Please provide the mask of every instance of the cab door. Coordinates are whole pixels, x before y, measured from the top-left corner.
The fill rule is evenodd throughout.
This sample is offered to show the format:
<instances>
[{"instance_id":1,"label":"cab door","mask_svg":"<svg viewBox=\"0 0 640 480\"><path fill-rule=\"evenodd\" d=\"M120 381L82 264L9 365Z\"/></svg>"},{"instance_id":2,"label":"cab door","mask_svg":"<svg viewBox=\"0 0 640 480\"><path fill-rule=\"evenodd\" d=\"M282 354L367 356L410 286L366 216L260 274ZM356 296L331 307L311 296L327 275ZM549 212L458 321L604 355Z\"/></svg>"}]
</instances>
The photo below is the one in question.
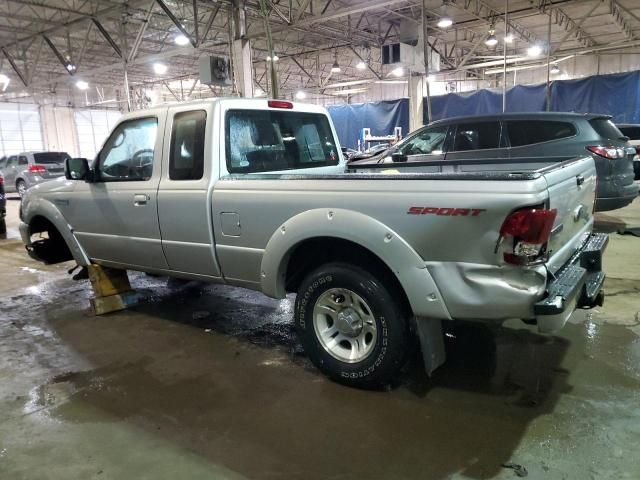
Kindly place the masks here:
<instances>
[{"instance_id":1,"label":"cab door","mask_svg":"<svg viewBox=\"0 0 640 480\"><path fill-rule=\"evenodd\" d=\"M94 167L94 180L88 183L79 182L68 198L59 200L58 206L71 224L78 240L90 258L102 263L144 268L167 268L162 250L157 208L157 192L161 174L161 162L163 142L164 111L157 111L144 117L124 120L114 129L98 155Z\"/></svg>"},{"instance_id":2,"label":"cab door","mask_svg":"<svg viewBox=\"0 0 640 480\"><path fill-rule=\"evenodd\" d=\"M169 110L165 128L164 167L158 194L158 217L162 240L162 247L168 266L171 270L218 278L220 273L213 242L213 229L210 196L213 185L212 178L217 178L217 166L213 163L212 136L214 131L212 110L210 106L195 107L177 106Z\"/></svg>"}]
</instances>

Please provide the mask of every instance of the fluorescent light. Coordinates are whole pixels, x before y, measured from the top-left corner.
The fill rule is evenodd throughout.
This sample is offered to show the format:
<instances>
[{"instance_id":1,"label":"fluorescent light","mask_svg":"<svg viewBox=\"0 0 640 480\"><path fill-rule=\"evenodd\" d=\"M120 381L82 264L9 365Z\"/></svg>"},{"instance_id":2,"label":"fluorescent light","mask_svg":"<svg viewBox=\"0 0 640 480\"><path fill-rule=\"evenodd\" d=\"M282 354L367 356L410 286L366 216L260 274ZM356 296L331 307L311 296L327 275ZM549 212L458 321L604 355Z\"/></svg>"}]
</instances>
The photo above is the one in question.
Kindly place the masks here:
<instances>
[{"instance_id":1,"label":"fluorescent light","mask_svg":"<svg viewBox=\"0 0 640 480\"><path fill-rule=\"evenodd\" d=\"M541 55L542 53L542 49L543 48L538 45L531 45L527 50L527 55L531 57L535 57Z\"/></svg>"},{"instance_id":2,"label":"fluorescent light","mask_svg":"<svg viewBox=\"0 0 640 480\"><path fill-rule=\"evenodd\" d=\"M437 24L438 27L443 28L447 28L453 25L453 21L450 17L444 16L445 17L441 17Z\"/></svg>"},{"instance_id":3,"label":"fluorescent light","mask_svg":"<svg viewBox=\"0 0 640 480\"><path fill-rule=\"evenodd\" d=\"M0 74L0 83L2 86L2 92L6 91L7 88L10 82L10 80L8 76L4 74Z\"/></svg>"},{"instance_id":4,"label":"fluorescent light","mask_svg":"<svg viewBox=\"0 0 640 480\"><path fill-rule=\"evenodd\" d=\"M400 77L404 75L404 69L401 67L397 67L391 71L391 74L397 77Z\"/></svg>"},{"instance_id":5,"label":"fluorescent light","mask_svg":"<svg viewBox=\"0 0 640 480\"><path fill-rule=\"evenodd\" d=\"M158 75L162 75L166 73L168 68L165 64L159 63L154 63L153 66L154 72Z\"/></svg>"},{"instance_id":6,"label":"fluorescent light","mask_svg":"<svg viewBox=\"0 0 640 480\"><path fill-rule=\"evenodd\" d=\"M507 43L512 43L514 40L514 35L510 33L504 37L504 42Z\"/></svg>"},{"instance_id":7,"label":"fluorescent light","mask_svg":"<svg viewBox=\"0 0 640 480\"><path fill-rule=\"evenodd\" d=\"M363 61L359 61L356 66L357 69L362 70L366 69L367 68L367 64Z\"/></svg>"},{"instance_id":8,"label":"fluorescent light","mask_svg":"<svg viewBox=\"0 0 640 480\"><path fill-rule=\"evenodd\" d=\"M303 91L297 91L295 97L297 98L295 99L301 100L306 98L306 93Z\"/></svg>"},{"instance_id":9,"label":"fluorescent light","mask_svg":"<svg viewBox=\"0 0 640 480\"><path fill-rule=\"evenodd\" d=\"M81 90L87 90L89 86L89 85L86 81L78 80L76 83L76 87Z\"/></svg>"},{"instance_id":10,"label":"fluorescent light","mask_svg":"<svg viewBox=\"0 0 640 480\"><path fill-rule=\"evenodd\" d=\"M181 34L179 35L177 35L174 39L175 44L176 44L180 46L184 46L190 43L190 41L185 35Z\"/></svg>"}]
</instances>

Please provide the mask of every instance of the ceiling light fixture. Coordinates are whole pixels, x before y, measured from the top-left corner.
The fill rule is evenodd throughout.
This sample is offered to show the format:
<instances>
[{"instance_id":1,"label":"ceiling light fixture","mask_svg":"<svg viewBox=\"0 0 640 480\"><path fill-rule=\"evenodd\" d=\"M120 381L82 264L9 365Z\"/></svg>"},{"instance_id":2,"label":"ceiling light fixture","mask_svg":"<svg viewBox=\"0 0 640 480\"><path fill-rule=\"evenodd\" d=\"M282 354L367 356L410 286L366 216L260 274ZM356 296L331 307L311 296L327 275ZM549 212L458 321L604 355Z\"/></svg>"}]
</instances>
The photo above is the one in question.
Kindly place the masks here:
<instances>
[{"instance_id":1,"label":"ceiling light fixture","mask_svg":"<svg viewBox=\"0 0 640 480\"><path fill-rule=\"evenodd\" d=\"M179 35L177 35L174 39L175 44L176 44L180 46L184 46L190 43L190 41L185 35L181 34Z\"/></svg>"},{"instance_id":2,"label":"ceiling light fixture","mask_svg":"<svg viewBox=\"0 0 640 480\"><path fill-rule=\"evenodd\" d=\"M76 87L81 90L87 90L89 86L89 85L86 81L78 80L76 83Z\"/></svg>"},{"instance_id":3,"label":"ceiling light fixture","mask_svg":"<svg viewBox=\"0 0 640 480\"><path fill-rule=\"evenodd\" d=\"M551 68L550 69L550 73L555 75L560 73L561 70L557 64L552 64Z\"/></svg>"},{"instance_id":4,"label":"ceiling light fixture","mask_svg":"<svg viewBox=\"0 0 640 480\"><path fill-rule=\"evenodd\" d=\"M401 67L397 67L391 71L391 74L397 77L400 77L404 75L404 69Z\"/></svg>"},{"instance_id":5,"label":"ceiling light fixture","mask_svg":"<svg viewBox=\"0 0 640 480\"><path fill-rule=\"evenodd\" d=\"M10 80L8 76L4 74L0 74L0 83L2 86L2 92L6 91L7 88L10 82Z\"/></svg>"},{"instance_id":6,"label":"ceiling light fixture","mask_svg":"<svg viewBox=\"0 0 640 480\"><path fill-rule=\"evenodd\" d=\"M508 33L504 38L504 42L507 43L513 43L514 39L514 35L510 33Z\"/></svg>"},{"instance_id":7,"label":"ceiling light fixture","mask_svg":"<svg viewBox=\"0 0 640 480\"><path fill-rule=\"evenodd\" d=\"M450 17L446 16L442 16L437 23L438 28L448 28L452 26L453 25L453 21Z\"/></svg>"},{"instance_id":8,"label":"ceiling light fixture","mask_svg":"<svg viewBox=\"0 0 640 480\"><path fill-rule=\"evenodd\" d=\"M341 68L339 65L337 55L337 51L335 51L334 54L334 62L331 68L331 72L333 73L337 73L341 72Z\"/></svg>"},{"instance_id":9,"label":"ceiling light fixture","mask_svg":"<svg viewBox=\"0 0 640 480\"><path fill-rule=\"evenodd\" d=\"M168 68L165 64L159 63L154 63L153 66L154 72L158 75L162 75L166 73L168 69Z\"/></svg>"},{"instance_id":10,"label":"ceiling light fixture","mask_svg":"<svg viewBox=\"0 0 640 480\"><path fill-rule=\"evenodd\" d=\"M306 97L306 93L303 91L297 91L295 95L296 99L301 100L305 99Z\"/></svg>"},{"instance_id":11,"label":"ceiling light fixture","mask_svg":"<svg viewBox=\"0 0 640 480\"><path fill-rule=\"evenodd\" d=\"M361 60L356 64L356 68L360 70L363 70L367 68L367 63Z\"/></svg>"},{"instance_id":12,"label":"ceiling light fixture","mask_svg":"<svg viewBox=\"0 0 640 480\"><path fill-rule=\"evenodd\" d=\"M531 57L536 57L542 54L542 47L538 45L531 45L527 50L527 55Z\"/></svg>"},{"instance_id":13,"label":"ceiling light fixture","mask_svg":"<svg viewBox=\"0 0 640 480\"><path fill-rule=\"evenodd\" d=\"M65 66L66 69L71 73L75 72L75 71L77 68L74 64L70 63L67 63Z\"/></svg>"},{"instance_id":14,"label":"ceiling light fixture","mask_svg":"<svg viewBox=\"0 0 640 480\"><path fill-rule=\"evenodd\" d=\"M276 62L280 59L279 58L278 56L274 54L273 57L269 56L266 57L266 61L269 62L273 61Z\"/></svg>"},{"instance_id":15,"label":"ceiling light fixture","mask_svg":"<svg viewBox=\"0 0 640 480\"><path fill-rule=\"evenodd\" d=\"M492 25L489 30L489 35L486 39L484 43L486 45L490 47L494 47L498 44L498 40L495 34L495 27Z\"/></svg>"}]
</instances>

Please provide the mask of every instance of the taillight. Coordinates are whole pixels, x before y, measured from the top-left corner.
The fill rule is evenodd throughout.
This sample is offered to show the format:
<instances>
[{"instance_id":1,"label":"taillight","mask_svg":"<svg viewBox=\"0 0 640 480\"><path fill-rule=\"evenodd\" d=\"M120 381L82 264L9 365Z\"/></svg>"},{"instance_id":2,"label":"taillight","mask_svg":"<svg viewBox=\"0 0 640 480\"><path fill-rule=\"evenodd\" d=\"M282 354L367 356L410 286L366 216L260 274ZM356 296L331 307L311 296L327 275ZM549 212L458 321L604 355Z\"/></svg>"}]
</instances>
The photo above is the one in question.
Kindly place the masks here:
<instances>
[{"instance_id":1,"label":"taillight","mask_svg":"<svg viewBox=\"0 0 640 480\"><path fill-rule=\"evenodd\" d=\"M534 263L539 259L550 236L557 213L556 209L549 210L542 208L528 207L513 212L505 219L500 230L499 244L505 244L505 250L503 256L505 262L512 264L525 265Z\"/></svg>"},{"instance_id":2,"label":"taillight","mask_svg":"<svg viewBox=\"0 0 640 480\"><path fill-rule=\"evenodd\" d=\"M272 108L291 109L293 108L293 103L287 101L277 100L269 100L268 102L268 106Z\"/></svg>"},{"instance_id":3,"label":"taillight","mask_svg":"<svg viewBox=\"0 0 640 480\"><path fill-rule=\"evenodd\" d=\"M586 148L591 152L608 159L618 159L626 157L626 153L624 148L613 146L587 146Z\"/></svg>"},{"instance_id":4,"label":"taillight","mask_svg":"<svg viewBox=\"0 0 640 480\"><path fill-rule=\"evenodd\" d=\"M4 179L2 175L0 175L0 185L3 185L4 183Z\"/></svg>"},{"instance_id":5,"label":"taillight","mask_svg":"<svg viewBox=\"0 0 640 480\"><path fill-rule=\"evenodd\" d=\"M640 155L640 145L638 146L636 146L634 147L637 155Z\"/></svg>"},{"instance_id":6,"label":"taillight","mask_svg":"<svg viewBox=\"0 0 640 480\"><path fill-rule=\"evenodd\" d=\"M31 173L44 173L46 172L46 168L40 165L33 165L33 164L28 166L28 171Z\"/></svg>"}]
</instances>

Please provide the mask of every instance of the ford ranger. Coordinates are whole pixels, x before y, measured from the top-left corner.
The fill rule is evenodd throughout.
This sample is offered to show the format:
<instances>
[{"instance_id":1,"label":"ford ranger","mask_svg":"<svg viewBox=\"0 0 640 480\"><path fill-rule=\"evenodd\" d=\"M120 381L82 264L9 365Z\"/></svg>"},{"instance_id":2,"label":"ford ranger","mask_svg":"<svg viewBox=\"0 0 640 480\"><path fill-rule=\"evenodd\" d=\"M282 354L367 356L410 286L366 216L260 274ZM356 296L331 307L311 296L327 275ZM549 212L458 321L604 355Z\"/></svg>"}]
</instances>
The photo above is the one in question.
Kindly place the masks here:
<instances>
[{"instance_id":1,"label":"ford ranger","mask_svg":"<svg viewBox=\"0 0 640 480\"><path fill-rule=\"evenodd\" d=\"M461 319L494 322L517 317L547 333L561 328L576 307L588 308L602 303L602 255L608 237L591 233L596 174L593 159L586 156L515 171L475 171L398 174L393 172L347 173L333 126L324 108L276 100L228 98L169 105L124 115L92 163L84 159L68 159L63 178L29 188L22 201L20 232L30 255L49 263L74 259L81 266L92 264L246 287L278 299L295 292L295 326L307 354L320 371L345 384L371 388L390 382L405 362L414 335L418 337L428 373L445 361L441 322Z\"/></svg>"}]
</instances>

